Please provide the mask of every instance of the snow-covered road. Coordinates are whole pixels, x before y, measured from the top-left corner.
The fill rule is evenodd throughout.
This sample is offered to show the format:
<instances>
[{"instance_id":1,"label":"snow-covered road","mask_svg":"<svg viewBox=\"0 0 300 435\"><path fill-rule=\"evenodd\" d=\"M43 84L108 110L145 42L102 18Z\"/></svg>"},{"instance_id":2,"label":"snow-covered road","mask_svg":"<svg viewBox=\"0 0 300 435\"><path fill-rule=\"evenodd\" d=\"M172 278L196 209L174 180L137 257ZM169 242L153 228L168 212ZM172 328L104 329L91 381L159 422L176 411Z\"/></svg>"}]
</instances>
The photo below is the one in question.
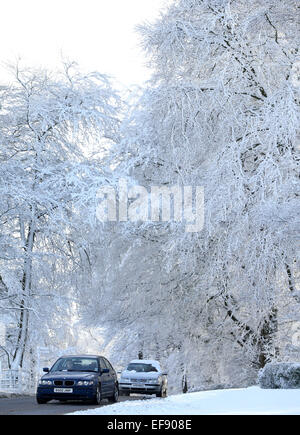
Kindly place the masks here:
<instances>
[{"instance_id":1,"label":"snow-covered road","mask_svg":"<svg viewBox=\"0 0 300 435\"><path fill-rule=\"evenodd\" d=\"M251 387L249 388L241 389L221 390L191 393L182 395L176 395L163 399L156 398L147 400L126 401L105 407L101 407L84 411L79 411L68 415L194 415L231 414L235 415L242 414L265 414L269 415L286 414L300 414L300 389L294 390L264 390L257 387Z\"/></svg>"}]
</instances>

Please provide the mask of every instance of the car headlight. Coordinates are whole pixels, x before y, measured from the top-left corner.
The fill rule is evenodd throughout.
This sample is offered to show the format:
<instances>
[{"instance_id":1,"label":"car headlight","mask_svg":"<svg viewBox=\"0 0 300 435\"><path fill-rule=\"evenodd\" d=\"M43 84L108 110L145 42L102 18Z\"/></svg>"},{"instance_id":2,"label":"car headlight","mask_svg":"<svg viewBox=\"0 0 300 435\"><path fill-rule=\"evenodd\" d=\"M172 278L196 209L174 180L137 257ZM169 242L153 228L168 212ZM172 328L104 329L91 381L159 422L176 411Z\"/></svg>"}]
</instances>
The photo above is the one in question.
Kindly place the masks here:
<instances>
[{"instance_id":1,"label":"car headlight","mask_svg":"<svg viewBox=\"0 0 300 435\"><path fill-rule=\"evenodd\" d=\"M94 384L94 381L78 381L77 384L79 386L89 386Z\"/></svg>"},{"instance_id":2,"label":"car headlight","mask_svg":"<svg viewBox=\"0 0 300 435\"><path fill-rule=\"evenodd\" d=\"M154 384L162 383L161 382L161 377L157 377L159 378L152 378L147 380L147 383Z\"/></svg>"},{"instance_id":3,"label":"car headlight","mask_svg":"<svg viewBox=\"0 0 300 435\"><path fill-rule=\"evenodd\" d=\"M40 385L52 385L53 383L53 381L49 380L45 380L41 379L39 382Z\"/></svg>"}]
</instances>

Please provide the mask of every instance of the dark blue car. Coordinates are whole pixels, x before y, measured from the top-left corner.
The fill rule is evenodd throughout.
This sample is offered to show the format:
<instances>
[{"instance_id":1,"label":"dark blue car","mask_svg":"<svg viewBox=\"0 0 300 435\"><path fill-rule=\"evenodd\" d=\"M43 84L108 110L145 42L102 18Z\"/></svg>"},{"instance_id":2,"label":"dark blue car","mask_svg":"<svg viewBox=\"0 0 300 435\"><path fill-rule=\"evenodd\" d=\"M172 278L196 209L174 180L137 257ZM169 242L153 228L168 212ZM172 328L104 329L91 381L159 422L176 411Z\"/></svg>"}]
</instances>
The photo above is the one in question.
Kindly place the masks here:
<instances>
[{"instance_id":1,"label":"dark blue car","mask_svg":"<svg viewBox=\"0 0 300 435\"><path fill-rule=\"evenodd\" d=\"M36 399L39 404L44 404L51 400L67 401L68 400L81 400L99 404L102 398L107 398L112 402L117 402L119 397L119 389L117 376L115 370L107 359L101 356L89 355L83 355L75 356L71 355L59 358L52 367L51 369L45 368L42 370L47 373L40 380L37 390Z\"/></svg>"}]
</instances>

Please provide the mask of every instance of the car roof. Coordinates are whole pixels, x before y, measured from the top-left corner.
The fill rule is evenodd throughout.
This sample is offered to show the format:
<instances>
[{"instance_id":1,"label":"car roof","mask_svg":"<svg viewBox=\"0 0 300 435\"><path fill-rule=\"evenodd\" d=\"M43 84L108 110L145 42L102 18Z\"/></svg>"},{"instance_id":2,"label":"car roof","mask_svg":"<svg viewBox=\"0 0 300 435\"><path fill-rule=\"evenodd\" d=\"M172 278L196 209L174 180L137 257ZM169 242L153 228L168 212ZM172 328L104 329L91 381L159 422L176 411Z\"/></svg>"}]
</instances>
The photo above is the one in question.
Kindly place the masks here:
<instances>
[{"instance_id":1,"label":"car roof","mask_svg":"<svg viewBox=\"0 0 300 435\"><path fill-rule=\"evenodd\" d=\"M98 358L103 356L99 355L83 354L79 354L75 355L63 355L59 358L76 358L74 357L83 358Z\"/></svg>"},{"instance_id":2,"label":"car roof","mask_svg":"<svg viewBox=\"0 0 300 435\"><path fill-rule=\"evenodd\" d=\"M139 364L150 364L158 370L161 370L161 366L159 362L160 361L154 360L148 360L136 359L129 362L135 364L141 363Z\"/></svg>"}]
</instances>

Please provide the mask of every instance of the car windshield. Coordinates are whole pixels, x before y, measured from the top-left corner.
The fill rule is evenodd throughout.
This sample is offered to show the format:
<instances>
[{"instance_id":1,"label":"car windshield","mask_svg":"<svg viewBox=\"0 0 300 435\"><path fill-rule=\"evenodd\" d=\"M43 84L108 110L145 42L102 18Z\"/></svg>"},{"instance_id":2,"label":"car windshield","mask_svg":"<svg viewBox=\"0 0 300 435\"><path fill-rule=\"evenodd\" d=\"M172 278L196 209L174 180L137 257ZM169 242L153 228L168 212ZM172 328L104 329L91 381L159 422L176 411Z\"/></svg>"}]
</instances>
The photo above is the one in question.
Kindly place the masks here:
<instances>
[{"instance_id":1,"label":"car windshield","mask_svg":"<svg viewBox=\"0 0 300 435\"><path fill-rule=\"evenodd\" d=\"M141 363L130 363L127 368L127 371L144 372L155 372L159 371L151 364Z\"/></svg>"},{"instance_id":2,"label":"car windshield","mask_svg":"<svg viewBox=\"0 0 300 435\"><path fill-rule=\"evenodd\" d=\"M65 358L61 358L55 363L51 369L51 372L64 371L70 371L91 372L97 372L98 370L98 360L95 358L68 357L67 357Z\"/></svg>"}]
</instances>

